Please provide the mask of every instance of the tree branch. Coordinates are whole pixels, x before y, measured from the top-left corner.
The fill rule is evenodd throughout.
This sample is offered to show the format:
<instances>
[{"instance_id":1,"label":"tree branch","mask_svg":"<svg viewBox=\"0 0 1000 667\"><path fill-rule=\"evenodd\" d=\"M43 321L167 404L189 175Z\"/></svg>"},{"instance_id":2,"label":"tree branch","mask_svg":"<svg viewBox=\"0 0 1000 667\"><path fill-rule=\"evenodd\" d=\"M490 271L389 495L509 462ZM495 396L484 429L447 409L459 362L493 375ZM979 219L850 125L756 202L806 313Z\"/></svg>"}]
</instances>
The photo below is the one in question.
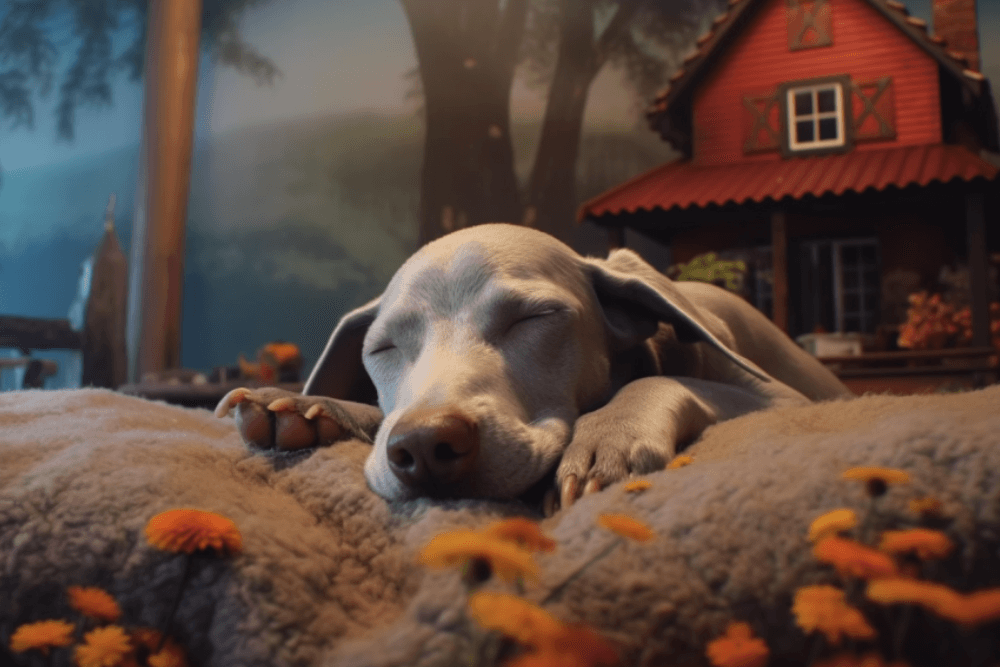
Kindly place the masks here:
<instances>
[{"instance_id":1,"label":"tree branch","mask_svg":"<svg viewBox=\"0 0 1000 667\"><path fill-rule=\"evenodd\" d=\"M611 51L619 39L628 31L633 20L644 3L644 0L622 0L611 20L597 40L594 51L594 60L593 65L595 73L600 70L607 60Z\"/></svg>"},{"instance_id":2,"label":"tree branch","mask_svg":"<svg viewBox=\"0 0 1000 667\"><path fill-rule=\"evenodd\" d=\"M506 7L501 18L494 48L498 69L505 74L509 72L511 77L516 66L527 23L528 5L528 0L508 0Z\"/></svg>"}]
</instances>

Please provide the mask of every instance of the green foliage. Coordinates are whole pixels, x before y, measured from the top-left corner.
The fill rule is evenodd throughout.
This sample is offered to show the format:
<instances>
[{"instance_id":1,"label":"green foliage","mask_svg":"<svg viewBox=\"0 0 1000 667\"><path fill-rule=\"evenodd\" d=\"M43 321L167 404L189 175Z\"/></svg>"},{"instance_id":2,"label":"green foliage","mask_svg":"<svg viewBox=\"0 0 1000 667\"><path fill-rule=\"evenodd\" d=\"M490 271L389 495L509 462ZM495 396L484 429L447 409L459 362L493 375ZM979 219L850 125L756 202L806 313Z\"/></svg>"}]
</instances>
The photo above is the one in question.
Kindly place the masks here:
<instances>
[{"instance_id":1,"label":"green foliage","mask_svg":"<svg viewBox=\"0 0 1000 667\"><path fill-rule=\"evenodd\" d=\"M717 284L721 283L727 289L731 291L739 291L747 269L746 263L741 260L720 260L714 252L708 252L694 258L686 264L679 264L669 270L671 277L676 280L699 281Z\"/></svg>"},{"instance_id":2,"label":"green foliage","mask_svg":"<svg viewBox=\"0 0 1000 667\"><path fill-rule=\"evenodd\" d=\"M61 50L72 51L67 69L58 79L57 128L59 139L73 140L75 110L82 105L103 106L112 104L112 83L115 76L124 73L135 82L143 74L149 4L147 0L6 0L0 11L0 119L9 121L12 129L20 127L32 128L34 123L33 94L48 95L56 78ZM218 61L254 78L258 84L270 83L280 72L270 59L242 40L238 30L238 20L247 9L265 4L271 0L204 0L202 12L202 45ZM122 52L114 54L114 39L123 36L129 41Z\"/></svg>"}]
</instances>

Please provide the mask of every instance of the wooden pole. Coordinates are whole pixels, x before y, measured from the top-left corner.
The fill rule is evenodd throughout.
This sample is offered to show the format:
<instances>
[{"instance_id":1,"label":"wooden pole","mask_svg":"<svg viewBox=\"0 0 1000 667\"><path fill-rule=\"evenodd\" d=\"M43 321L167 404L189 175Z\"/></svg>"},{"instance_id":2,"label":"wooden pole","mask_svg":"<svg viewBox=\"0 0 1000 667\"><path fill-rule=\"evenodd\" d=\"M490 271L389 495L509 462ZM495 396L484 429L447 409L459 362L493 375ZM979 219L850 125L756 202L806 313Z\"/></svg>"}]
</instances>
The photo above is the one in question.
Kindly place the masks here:
<instances>
[{"instance_id":1,"label":"wooden pole","mask_svg":"<svg viewBox=\"0 0 1000 667\"><path fill-rule=\"evenodd\" d=\"M786 215L782 209L777 208L772 211L771 218L771 230L773 290L772 322L783 331L788 332L788 271Z\"/></svg>"},{"instance_id":2,"label":"wooden pole","mask_svg":"<svg viewBox=\"0 0 1000 667\"><path fill-rule=\"evenodd\" d=\"M129 378L138 382L145 373L179 367L185 224L190 175L202 5L201 0L150 0L145 72L144 116L133 234L128 316Z\"/></svg>"},{"instance_id":3,"label":"wooden pole","mask_svg":"<svg viewBox=\"0 0 1000 667\"><path fill-rule=\"evenodd\" d=\"M607 229L607 239L608 251L620 248L626 247L625 232L625 228L622 226L609 226Z\"/></svg>"},{"instance_id":4,"label":"wooden pole","mask_svg":"<svg viewBox=\"0 0 1000 667\"><path fill-rule=\"evenodd\" d=\"M985 226L984 197L982 192L968 192L965 197L967 244L967 259L969 266L969 272L971 294L972 338L971 344L976 347L986 347L990 345L990 321L988 300L986 230Z\"/></svg>"}]
</instances>

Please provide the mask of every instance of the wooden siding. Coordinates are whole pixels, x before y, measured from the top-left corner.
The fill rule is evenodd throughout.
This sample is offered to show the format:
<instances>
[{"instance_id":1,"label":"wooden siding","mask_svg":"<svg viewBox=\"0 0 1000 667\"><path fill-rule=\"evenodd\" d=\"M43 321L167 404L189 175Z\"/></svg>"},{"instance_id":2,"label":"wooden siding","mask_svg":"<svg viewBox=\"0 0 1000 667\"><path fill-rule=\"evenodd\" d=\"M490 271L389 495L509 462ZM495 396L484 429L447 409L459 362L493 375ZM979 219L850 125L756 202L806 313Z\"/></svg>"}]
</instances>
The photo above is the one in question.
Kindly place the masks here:
<instances>
[{"instance_id":1,"label":"wooden siding","mask_svg":"<svg viewBox=\"0 0 1000 667\"><path fill-rule=\"evenodd\" d=\"M941 142L941 130L938 67L936 62L886 19L861 0L831 0L833 15L833 46L789 51L786 20L786 0L769 0L736 38L695 91L694 102L694 160L702 165L781 159L776 151L746 155L743 150L748 124L743 96L775 89L782 82L848 73L855 81L865 81L891 75L895 110L896 139L866 142L853 149L858 150Z\"/></svg>"}]
</instances>

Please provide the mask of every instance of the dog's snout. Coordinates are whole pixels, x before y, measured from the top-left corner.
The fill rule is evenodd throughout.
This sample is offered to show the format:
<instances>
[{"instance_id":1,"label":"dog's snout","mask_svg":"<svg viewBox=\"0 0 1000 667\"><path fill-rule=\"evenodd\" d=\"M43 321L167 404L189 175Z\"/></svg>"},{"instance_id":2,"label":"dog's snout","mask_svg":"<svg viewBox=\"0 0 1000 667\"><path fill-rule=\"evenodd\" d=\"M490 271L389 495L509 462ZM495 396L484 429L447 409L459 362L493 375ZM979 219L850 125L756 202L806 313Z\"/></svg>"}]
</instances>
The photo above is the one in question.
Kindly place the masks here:
<instances>
[{"instance_id":1,"label":"dog's snout","mask_svg":"<svg viewBox=\"0 0 1000 667\"><path fill-rule=\"evenodd\" d=\"M387 444L387 457L393 473L406 485L426 489L434 489L453 484L472 470L479 452L478 430L473 420L453 409L442 409L426 410L406 415L395 424L390 433Z\"/></svg>"}]
</instances>

